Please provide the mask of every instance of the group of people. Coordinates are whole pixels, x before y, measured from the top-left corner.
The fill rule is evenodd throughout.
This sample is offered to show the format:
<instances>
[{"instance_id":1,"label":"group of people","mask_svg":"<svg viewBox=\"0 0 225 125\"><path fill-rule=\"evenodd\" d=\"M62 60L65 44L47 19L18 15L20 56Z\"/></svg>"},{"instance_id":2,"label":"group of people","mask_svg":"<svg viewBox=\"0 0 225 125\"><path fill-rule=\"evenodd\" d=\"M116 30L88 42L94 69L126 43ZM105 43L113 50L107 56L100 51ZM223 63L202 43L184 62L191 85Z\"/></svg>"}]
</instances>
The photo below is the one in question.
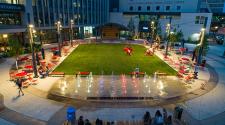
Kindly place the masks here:
<instances>
[{"instance_id":1,"label":"group of people","mask_svg":"<svg viewBox=\"0 0 225 125\"><path fill-rule=\"evenodd\" d=\"M144 124L145 125L172 125L172 118L171 114L169 117L167 114L166 108L165 110L163 107L163 114L161 114L160 110L158 110L156 111L154 119L153 119L148 111L146 112L143 118Z\"/></svg>"},{"instance_id":2,"label":"group of people","mask_svg":"<svg viewBox=\"0 0 225 125\"><path fill-rule=\"evenodd\" d=\"M48 76L49 73L49 69L47 65L46 67L41 66L38 68L38 72L40 76L40 78L44 78Z\"/></svg>"},{"instance_id":3,"label":"group of people","mask_svg":"<svg viewBox=\"0 0 225 125\"><path fill-rule=\"evenodd\" d=\"M83 116L80 116L78 120L78 125L91 125L90 121L87 119L83 120ZM103 121L98 118L97 118L95 122L95 125L103 125ZM114 122L107 122L107 125L114 125Z\"/></svg>"}]
</instances>

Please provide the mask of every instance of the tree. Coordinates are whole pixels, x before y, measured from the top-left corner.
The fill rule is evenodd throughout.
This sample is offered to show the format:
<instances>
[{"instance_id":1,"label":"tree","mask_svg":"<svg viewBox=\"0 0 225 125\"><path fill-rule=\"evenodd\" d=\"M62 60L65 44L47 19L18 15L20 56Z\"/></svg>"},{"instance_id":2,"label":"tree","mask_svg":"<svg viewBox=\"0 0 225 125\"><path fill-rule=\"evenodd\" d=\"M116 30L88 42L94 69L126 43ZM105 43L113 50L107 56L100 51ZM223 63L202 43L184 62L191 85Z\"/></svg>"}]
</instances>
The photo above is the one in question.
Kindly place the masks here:
<instances>
[{"instance_id":1,"label":"tree","mask_svg":"<svg viewBox=\"0 0 225 125\"><path fill-rule=\"evenodd\" d=\"M133 18L131 17L127 26L129 30L130 34L130 37L134 36L135 30L135 26Z\"/></svg>"},{"instance_id":2,"label":"tree","mask_svg":"<svg viewBox=\"0 0 225 125\"><path fill-rule=\"evenodd\" d=\"M12 40L10 39L8 43L9 45L9 55L11 56L15 56L16 60L16 67L18 70L18 66L17 61L19 55L24 53L24 50L22 44L17 40Z\"/></svg>"}]
</instances>

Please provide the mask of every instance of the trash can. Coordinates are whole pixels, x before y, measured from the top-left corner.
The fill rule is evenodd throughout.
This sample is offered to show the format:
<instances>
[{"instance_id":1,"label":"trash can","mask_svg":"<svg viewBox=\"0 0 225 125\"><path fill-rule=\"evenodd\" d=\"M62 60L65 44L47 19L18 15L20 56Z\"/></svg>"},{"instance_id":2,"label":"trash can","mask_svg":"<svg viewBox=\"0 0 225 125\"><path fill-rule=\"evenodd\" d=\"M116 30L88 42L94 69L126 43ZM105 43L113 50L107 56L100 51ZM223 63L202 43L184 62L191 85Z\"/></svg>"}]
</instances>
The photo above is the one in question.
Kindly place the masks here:
<instances>
[{"instance_id":1,"label":"trash can","mask_svg":"<svg viewBox=\"0 0 225 125\"><path fill-rule=\"evenodd\" d=\"M75 114L76 112L75 108L72 107L68 107L67 110L67 118L68 122L69 122L73 125L75 124L76 119L76 115Z\"/></svg>"}]
</instances>

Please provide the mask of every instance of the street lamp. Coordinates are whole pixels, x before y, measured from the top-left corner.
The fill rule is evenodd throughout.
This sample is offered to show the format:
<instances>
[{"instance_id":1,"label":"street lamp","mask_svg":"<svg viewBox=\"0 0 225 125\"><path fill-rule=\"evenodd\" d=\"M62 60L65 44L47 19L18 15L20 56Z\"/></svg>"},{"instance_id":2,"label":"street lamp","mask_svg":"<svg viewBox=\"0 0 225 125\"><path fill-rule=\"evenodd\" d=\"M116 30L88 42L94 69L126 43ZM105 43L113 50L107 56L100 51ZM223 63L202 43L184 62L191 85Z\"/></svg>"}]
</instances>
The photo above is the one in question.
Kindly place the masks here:
<instances>
[{"instance_id":1,"label":"street lamp","mask_svg":"<svg viewBox=\"0 0 225 125\"><path fill-rule=\"evenodd\" d=\"M197 46L199 47L198 52L197 62L196 63L194 73L194 78L197 79L198 74L198 70L197 72L198 68L197 70L198 66L202 63L202 59L203 47L205 37L206 27L208 19L209 18L205 17L205 22L204 20L203 28L201 29L201 33L200 37L201 35L200 42Z\"/></svg>"},{"instance_id":2,"label":"street lamp","mask_svg":"<svg viewBox=\"0 0 225 125\"><path fill-rule=\"evenodd\" d=\"M6 51L6 47L7 43L8 34L3 34L4 46L4 51Z\"/></svg>"},{"instance_id":3,"label":"street lamp","mask_svg":"<svg viewBox=\"0 0 225 125\"><path fill-rule=\"evenodd\" d=\"M74 21L72 20L70 20L70 43L72 47L73 37L73 29Z\"/></svg>"},{"instance_id":4,"label":"street lamp","mask_svg":"<svg viewBox=\"0 0 225 125\"><path fill-rule=\"evenodd\" d=\"M171 27L172 17L169 18L169 23L167 25L166 30L168 34L167 40L166 47L165 57L167 57L168 53L168 49L170 37L170 33Z\"/></svg>"},{"instance_id":5,"label":"street lamp","mask_svg":"<svg viewBox=\"0 0 225 125\"><path fill-rule=\"evenodd\" d=\"M61 56L61 45L60 41L61 37L60 39L62 26L60 21L57 21L56 24L57 32L57 36L58 48L59 52L58 50L59 54L60 58Z\"/></svg>"},{"instance_id":6,"label":"street lamp","mask_svg":"<svg viewBox=\"0 0 225 125\"><path fill-rule=\"evenodd\" d=\"M155 30L155 22L153 20L151 23L152 35L152 44L154 42L154 38Z\"/></svg>"},{"instance_id":7,"label":"street lamp","mask_svg":"<svg viewBox=\"0 0 225 125\"><path fill-rule=\"evenodd\" d=\"M34 47L33 43L34 45L33 37L33 33L37 32L34 30L34 26L30 24L29 26L28 24L28 35L30 43L32 54L32 60L33 66L34 78L37 78L38 77L37 70L37 66L35 56Z\"/></svg>"}]
</instances>

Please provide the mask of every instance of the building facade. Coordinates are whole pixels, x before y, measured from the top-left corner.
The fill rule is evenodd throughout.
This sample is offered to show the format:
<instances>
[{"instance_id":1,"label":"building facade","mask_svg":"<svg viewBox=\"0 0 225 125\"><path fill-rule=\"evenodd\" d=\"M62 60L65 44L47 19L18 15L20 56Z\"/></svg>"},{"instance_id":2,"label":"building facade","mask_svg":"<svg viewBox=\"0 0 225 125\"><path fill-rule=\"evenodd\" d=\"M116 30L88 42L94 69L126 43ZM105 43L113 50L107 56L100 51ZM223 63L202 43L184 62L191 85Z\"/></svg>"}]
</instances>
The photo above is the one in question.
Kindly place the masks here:
<instances>
[{"instance_id":1,"label":"building facade","mask_svg":"<svg viewBox=\"0 0 225 125\"><path fill-rule=\"evenodd\" d=\"M207 24L206 31L208 32L210 28L211 23L212 13L201 13L201 1L199 0L119 0L119 7L111 7L114 8L119 8L117 9L111 9L113 10L110 14L110 22L114 23L118 23L127 27L131 20L133 21L135 28L135 32L136 36L139 36L139 38L145 38L149 36L151 37L151 22L156 20L159 24L157 28L159 28L161 32L160 33L161 36L165 36L167 34L166 31L166 27L169 22L169 18L171 17L172 18L171 25L171 31L182 31L185 41L194 35L199 34L200 31L203 26L204 21L207 17ZM114 10L118 10L119 11L114 11Z\"/></svg>"},{"instance_id":2,"label":"building facade","mask_svg":"<svg viewBox=\"0 0 225 125\"><path fill-rule=\"evenodd\" d=\"M97 26L104 24L109 21L109 0L0 0L0 38L4 34L19 35L23 42L27 36L24 35L29 24L33 24L38 32L39 30L43 36L42 38L46 39L47 42L55 42L56 37L55 32L56 27L55 23L60 20L62 27L62 35L64 40L70 39L68 33L70 25L72 19L74 23L73 27L75 32L76 37L83 37L92 35L92 29Z\"/></svg>"}]
</instances>

